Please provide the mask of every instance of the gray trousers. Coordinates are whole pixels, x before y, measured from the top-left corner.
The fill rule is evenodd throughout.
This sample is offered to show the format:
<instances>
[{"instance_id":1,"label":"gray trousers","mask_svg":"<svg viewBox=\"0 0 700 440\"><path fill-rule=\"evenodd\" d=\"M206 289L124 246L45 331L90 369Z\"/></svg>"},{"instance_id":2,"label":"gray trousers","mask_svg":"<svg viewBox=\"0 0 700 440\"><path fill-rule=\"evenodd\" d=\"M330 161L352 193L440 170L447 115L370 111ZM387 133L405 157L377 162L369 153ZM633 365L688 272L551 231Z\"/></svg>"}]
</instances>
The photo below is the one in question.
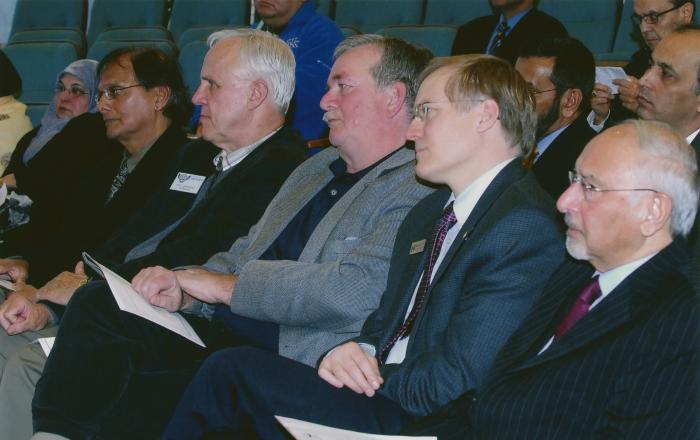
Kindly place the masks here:
<instances>
[{"instance_id":1,"label":"gray trousers","mask_svg":"<svg viewBox=\"0 0 700 440\"><path fill-rule=\"evenodd\" d=\"M0 328L0 439L17 440L26 440L31 438L33 432L31 404L34 393L35 386L41 375L47 358L39 344L34 342L39 338L55 336L59 326L52 326L37 332L28 332L10 337ZM0 302L4 299L0 295Z\"/></svg>"}]
</instances>

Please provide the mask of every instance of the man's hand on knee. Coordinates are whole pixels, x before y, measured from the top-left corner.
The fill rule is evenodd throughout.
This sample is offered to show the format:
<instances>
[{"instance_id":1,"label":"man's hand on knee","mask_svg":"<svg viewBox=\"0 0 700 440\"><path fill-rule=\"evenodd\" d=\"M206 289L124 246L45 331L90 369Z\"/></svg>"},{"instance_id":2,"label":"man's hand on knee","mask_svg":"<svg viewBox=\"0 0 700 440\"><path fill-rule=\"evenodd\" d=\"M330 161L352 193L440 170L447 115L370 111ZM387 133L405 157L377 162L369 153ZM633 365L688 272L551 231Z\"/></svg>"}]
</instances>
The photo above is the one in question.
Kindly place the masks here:
<instances>
[{"instance_id":1,"label":"man's hand on knee","mask_svg":"<svg viewBox=\"0 0 700 440\"><path fill-rule=\"evenodd\" d=\"M66 305L76 290L81 286L88 282L88 275L64 271L55 277L43 286L37 290L37 298L40 300L46 300L57 304Z\"/></svg>"},{"instance_id":2,"label":"man's hand on knee","mask_svg":"<svg viewBox=\"0 0 700 440\"><path fill-rule=\"evenodd\" d=\"M180 310L183 306L183 293L174 272L159 266L142 269L132 280L132 287L150 303L156 306L164 308L172 312Z\"/></svg>"},{"instance_id":3,"label":"man's hand on knee","mask_svg":"<svg viewBox=\"0 0 700 440\"><path fill-rule=\"evenodd\" d=\"M29 266L29 262L25 260L21 259L6 258L4 259L0 259L0 275L5 275L9 276L12 281L16 283L19 282L26 282L28 275Z\"/></svg>"},{"instance_id":4,"label":"man's hand on knee","mask_svg":"<svg viewBox=\"0 0 700 440\"><path fill-rule=\"evenodd\" d=\"M22 333L26 331L37 331L45 328L51 319L51 314L46 306L42 304L36 304L31 301L21 294L15 293L10 296L0 307L0 324L8 335L14 335Z\"/></svg>"},{"instance_id":5,"label":"man's hand on knee","mask_svg":"<svg viewBox=\"0 0 700 440\"><path fill-rule=\"evenodd\" d=\"M336 348L324 358L319 367L318 375L332 385L338 388L347 387L358 393L363 393L370 397L374 395L376 390L378 390L383 382L376 359L364 351L356 342L348 342Z\"/></svg>"}]
</instances>

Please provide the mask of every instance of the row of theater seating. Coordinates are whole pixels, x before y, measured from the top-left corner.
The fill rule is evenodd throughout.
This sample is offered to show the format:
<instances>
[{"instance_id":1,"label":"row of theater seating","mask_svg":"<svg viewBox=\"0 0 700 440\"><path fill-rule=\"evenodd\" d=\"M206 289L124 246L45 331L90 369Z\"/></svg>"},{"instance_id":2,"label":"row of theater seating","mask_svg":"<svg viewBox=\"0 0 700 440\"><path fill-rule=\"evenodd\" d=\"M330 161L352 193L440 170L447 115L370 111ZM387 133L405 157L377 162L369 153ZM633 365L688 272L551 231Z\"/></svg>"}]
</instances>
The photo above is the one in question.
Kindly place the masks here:
<instances>
[{"instance_id":1,"label":"row of theater seating","mask_svg":"<svg viewBox=\"0 0 700 440\"><path fill-rule=\"evenodd\" d=\"M86 28L87 0L18 0L9 43L43 40L59 40L72 42L83 57L91 46L104 40L169 42L174 51L184 48L189 42L203 39L215 29L247 25L250 21L250 0L94 0L90 9L90 24ZM492 13L488 0L317 0L319 13L328 15L344 28L346 33L375 32L383 28L401 26L397 31L403 36L414 37L419 41L446 40L454 32L452 28L473 18ZM633 1L611 0L540 0L538 7L562 22L573 36L581 40L600 59L625 58L637 47L630 35L633 29L629 17L632 12Z\"/></svg>"}]
</instances>

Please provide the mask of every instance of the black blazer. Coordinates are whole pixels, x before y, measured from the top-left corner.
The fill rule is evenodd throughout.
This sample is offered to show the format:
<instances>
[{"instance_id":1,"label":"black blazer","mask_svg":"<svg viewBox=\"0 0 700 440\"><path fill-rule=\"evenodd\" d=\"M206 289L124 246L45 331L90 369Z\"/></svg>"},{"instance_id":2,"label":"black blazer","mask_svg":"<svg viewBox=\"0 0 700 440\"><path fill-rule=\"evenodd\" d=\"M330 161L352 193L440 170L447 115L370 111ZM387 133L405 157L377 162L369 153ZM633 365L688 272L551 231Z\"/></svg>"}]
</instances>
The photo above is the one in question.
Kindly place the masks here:
<instances>
[{"instance_id":1,"label":"black blazer","mask_svg":"<svg viewBox=\"0 0 700 440\"><path fill-rule=\"evenodd\" d=\"M568 35L566 29L559 21L547 14L536 9L532 9L521 19L504 40L495 55L507 60L514 65L522 42L527 39L546 35L563 36ZM495 14L474 19L459 27L452 48L452 55L471 54L481 54L486 53L490 39L500 19L500 14Z\"/></svg>"},{"instance_id":2,"label":"black blazer","mask_svg":"<svg viewBox=\"0 0 700 440\"><path fill-rule=\"evenodd\" d=\"M82 251L91 251L125 223L132 214L141 208L150 197L161 187L170 162L187 140L183 131L173 123L152 146L128 177L122 187L106 205L105 203L109 189L121 163L123 152L122 148L114 149L93 167L82 174L78 183L71 191L69 200L64 204L61 216L63 220L61 228L41 245L16 249L30 261L30 281L34 284L43 284L63 270L72 270L76 262L80 259Z\"/></svg>"},{"instance_id":3,"label":"black blazer","mask_svg":"<svg viewBox=\"0 0 700 440\"><path fill-rule=\"evenodd\" d=\"M201 264L217 252L227 250L238 237L246 234L251 226L259 219L269 203L291 172L309 156L303 140L293 128L284 127L257 148L207 192L205 197L192 206L197 195L171 190L169 182L122 228L95 252L95 258L108 264L125 277L131 278L142 268L157 265L172 267ZM185 147L169 177L174 179L178 172L214 177L213 157L222 150L205 141L195 141ZM162 239L153 253L124 263L127 253L141 242L158 233L182 218L181 222ZM201 187L204 191L208 185L206 181Z\"/></svg>"},{"instance_id":4,"label":"black blazer","mask_svg":"<svg viewBox=\"0 0 700 440\"><path fill-rule=\"evenodd\" d=\"M563 242L551 200L538 185L533 176L515 159L497 175L481 197L451 246L433 278L426 301L417 318L410 337L405 360L400 364L385 365L381 371L385 381L379 392L413 415L423 415L440 407L470 388L479 385L485 377L499 349L518 325L537 299L548 277L563 259ZM400 227L392 254L387 286L378 309L369 316L357 341L373 345L378 350L386 344L402 324L429 250L411 252L413 245L423 240L429 241L436 223L450 194L450 190L443 190L426 197L413 208Z\"/></svg>"},{"instance_id":5,"label":"black blazer","mask_svg":"<svg viewBox=\"0 0 700 440\"><path fill-rule=\"evenodd\" d=\"M586 119L586 115L582 114L564 130L559 134L531 168L541 186L556 200L569 187L568 171L573 170L576 161L586 144L597 134L589 125Z\"/></svg>"},{"instance_id":6,"label":"black blazer","mask_svg":"<svg viewBox=\"0 0 700 440\"><path fill-rule=\"evenodd\" d=\"M71 192L85 170L93 167L114 147L106 137L104 123L101 115L86 113L70 120L25 166L21 158L38 131L38 127L26 134L17 144L4 175L14 173L17 183L17 192L32 198L31 223L6 234L3 238L38 244L57 232L61 226L60 212L67 200L71 198Z\"/></svg>"},{"instance_id":7,"label":"black blazer","mask_svg":"<svg viewBox=\"0 0 700 440\"><path fill-rule=\"evenodd\" d=\"M699 345L700 315L696 268L684 243L679 241L667 247L631 274L560 340L538 355L584 285L589 281L594 269L585 263L569 262L563 265L551 279L540 301L498 355L491 375L482 390L469 392L439 413L423 420L409 431L436 434L440 439L497 438L654 438L685 439L698 438Z\"/></svg>"}]
</instances>

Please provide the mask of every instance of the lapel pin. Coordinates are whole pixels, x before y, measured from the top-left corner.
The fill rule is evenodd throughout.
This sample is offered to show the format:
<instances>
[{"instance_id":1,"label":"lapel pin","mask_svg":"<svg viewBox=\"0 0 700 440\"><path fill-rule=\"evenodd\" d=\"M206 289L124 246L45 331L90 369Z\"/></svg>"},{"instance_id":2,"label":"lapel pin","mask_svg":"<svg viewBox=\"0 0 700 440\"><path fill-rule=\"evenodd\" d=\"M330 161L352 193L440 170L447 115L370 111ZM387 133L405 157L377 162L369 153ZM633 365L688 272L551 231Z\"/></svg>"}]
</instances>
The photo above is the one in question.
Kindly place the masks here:
<instances>
[{"instance_id":1,"label":"lapel pin","mask_svg":"<svg viewBox=\"0 0 700 440\"><path fill-rule=\"evenodd\" d=\"M413 255L418 253L423 252L426 244L426 239L421 239L423 240L419 240L412 243L409 251L409 255Z\"/></svg>"}]
</instances>

